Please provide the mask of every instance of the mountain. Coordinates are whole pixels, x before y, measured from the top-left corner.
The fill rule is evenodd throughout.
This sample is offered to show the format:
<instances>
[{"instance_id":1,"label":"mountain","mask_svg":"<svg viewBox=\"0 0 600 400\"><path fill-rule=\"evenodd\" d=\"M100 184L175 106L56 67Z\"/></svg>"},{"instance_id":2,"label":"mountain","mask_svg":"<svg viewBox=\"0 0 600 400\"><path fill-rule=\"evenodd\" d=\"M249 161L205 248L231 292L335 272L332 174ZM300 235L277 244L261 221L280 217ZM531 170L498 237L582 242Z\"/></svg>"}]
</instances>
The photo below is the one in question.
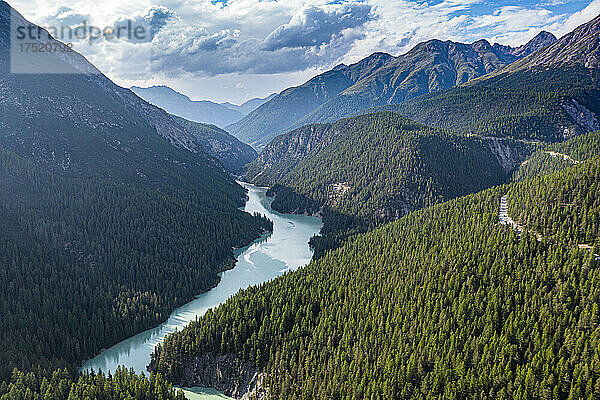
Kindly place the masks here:
<instances>
[{"instance_id":1,"label":"mountain","mask_svg":"<svg viewBox=\"0 0 600 400\"><path fill-rule=\"evenodd\" d=\"M396 104L424 94L441 91L463 84L475 78L483 76L512 63L525 56L556 41L552 33L542 32L526 44L516 48L491 44L485 40L480 40L471 44L465 44L448 41L432 40L419 44L406 54L398 57L387 65L344 91L299 121L296 125L318 122L328 122L352 115L357 111L387 104Z\"/></svg>"},{"instance_id":2,"label":"mountain","mask_svg":"<svg viewBox=\"0 0 600 400\"><path fill-rule=\"evenodd\" d=\"M239 141L239 140L222 129L214 125L203 124L187 120L173 115L173 119L190 133L202 147L205 152L220 161L227 170L232 173L241 173L245 165L256 159L257 155L256 151L248 145Z\"/></svg>"},{"instance_id":3,"label":"mountain","mask_svg":"<svg viewBox=\"0 0 600 400\"><path fill-rule=\"evenodd\" d=\"M382 108L397 111L411 119L435 127L490 136L510 137L551 141L562 141L568 138L600 129L600 70L596 61L599 47L598 36L600 17L580 26L554 43L514 63L483 77L471 81L465 85L439 93L421 96L399 105Z\"/></svg>"},{"instance_id":4,"label":"mountain","mask_svg":"<svg viewBox=\"0 0 600 400\"><path fill-rule=\"evenodd\" d=\"M116 85L102 74L82 56L75 52L39 53L39 64L60 66L65 73L44 74L42 79L34 79L40 75L11 73L8 22L33 27L3 1L0 5L0 21L5 28L0 30L0 80L2 87L0 102L0 145L55 172L81 178L96 178L154 188L201 191L206 194L231 193L225 196L228 203L238 205L244 196L243 190L228 176L223 173L221 166L201 150L193 137L164 111L147 103L129 90ZM59 43L44 35L39 42L55 45Z\"/></svg>"},{"instance_id":5,"label":"mountain","mask_svg":"<svg viewBox=\"0 0 600 400\"><path fill-rule=\"evenodd\" d=\"M155 86L144 88L134 86L130 88L136 94L150 103L163 109L169 113L189 120L201 123L212 124L220 127L224 127L240 120L244 115L240 110L236 110L224 105L205 100L201 101L193 101L188 97L166 86Z\"/></svg>"},{"instance_id":6,"label":"mountain","mask_svg":"<svg viewBox=\"0 0 600 400\"><path fill-rule=\"evenodd\" d=\"M600 325L595 297L598 290L599 262L600 158L596 157L558 173L490 189L415 212L375 230L355 237L302 269L257 287L246 289L164 341L155 352L149 368L181 386L214 386L239 399L244 395L268 399L293 398L352 398L413 399L436 398L508 399L521 398L592 398L600 378L591 372L597 364ZM514 225L500 223L500 204L506 194Z\"/></svg>"},{"instance_id":7,"label":"mountain","mask_svg":"<svg viewBox=\"0 0 600 400\"><path fill-rule=\"evenodd\" d=\"M526 58L506 69L513 71L521 69L529 69L542 68L550 66L569 65L580 65L590 69L596 69L600 67L600 59L598 37L600 30L600 16L598 16L587 23L583 24L573 31L563 36L551 46L545 47L540 51L528 58Z\"/></svg>"},{"instance_id":8,"label":"mountain","mask_svg":"<svg viewBox=\"0 0 600 400\"><path fill-rule=\"evenodd\" d=\"M277 137L263 150L258 159L248 166L247 180L260 186L273 186L269 193L276 196L272 206L280 212L321 213L324 220L323 237L312 241L320 254L324 248L336 245L347 233L373 226L398 218L412 211L446 200L478 191L507 181L529 152L528 145L517 141L455 135L412 122L396 113L384 112L345 119L332 124L309 125Z\"/></svg>"},{"instance_id":9,"label":"mountain","mask_svg":"<svg viewBox=\"0 0 600 400\"><path fill-rule=\"evenodd\" d=\"M228 102L220 103L233 110L238 111L245 116L263 104L269 101L278 94L274 93L264 98L255 98L247 101L240 105L233 104Z\"/></svg>"},{"instance_id":10,"label":"mountain","mask_svg":"<svg viewBox=\"0 0 600 400\"><path fill-rule=\"evenodd\" d=\"M555 42L556 42L557 38L551 33L544 31L542 31L531 40L524 45L514 48L496 43L492 46L500 51L505 53L510 54L518 58L522 58L539 50Z\"/></svg>"},{"instance_id":11,"label":"mountain","mask_svg":"<svg viewBox=\"0 0 600 400\"><path fill-rule=\"evenodd\" d=\"M246 245L273 227L269 220L240 211L247 194L223 168L220 162L203 150L202 141L173 120L165 111L149 104L130 91L114 84L76 52L36 52L23 67L29 73L12 73L10 61L21 56L10 52L10 25L38 32L38 28L25 20L4 1L0 1L0 261L0 301L3 321L0 325L0 397L5 398L6 382L15 368L49 373L58 368L75 372L83 360L95 355L101 350L164 321L172 310L219 282L219 273L232 266L234 248ZM54 46L61 45L43 32L38 44ZM122 393L118 398L131 397Z\"/></svg>"},{"instance_id":12,"label":"mountain","mask_svg":"<svg viewBox=\"0 0 600 400\"><path fill-rule=\"evenodd\" d=\"M556 40L554 36L546 32L542 32L526 44L517 48L506 46L492 46L484 39L468 45L449 41L432 40L419 44L406 54L396 57L381 53L377 53L349 67L343 65L316 77L300 87L288 89L235 124L227 128L232 134L256 147L264 146L270 139L292 128L316 122L330 122L354 115L357 111L380 105L398 103L422 94L446 89L484 75L507 65Z\"/></svg>"},{"instance_id":13,"label":"mountain","mask_svg":"<svg viewBox=\"0 0 600 400\"><path fill-rule=\"evenodd\" d=\"M262 105L238 122L230 125L226 129L241 140L256 148L260 148L267 144L272 138L283 132L296 121L363 77L369 74L391 60L393 56L383 53L376 53L355 64L348 66L342 64L332 70L317 76L300 86L287 89L282 92L266 103Z\"/></svg>"}]
</instances>

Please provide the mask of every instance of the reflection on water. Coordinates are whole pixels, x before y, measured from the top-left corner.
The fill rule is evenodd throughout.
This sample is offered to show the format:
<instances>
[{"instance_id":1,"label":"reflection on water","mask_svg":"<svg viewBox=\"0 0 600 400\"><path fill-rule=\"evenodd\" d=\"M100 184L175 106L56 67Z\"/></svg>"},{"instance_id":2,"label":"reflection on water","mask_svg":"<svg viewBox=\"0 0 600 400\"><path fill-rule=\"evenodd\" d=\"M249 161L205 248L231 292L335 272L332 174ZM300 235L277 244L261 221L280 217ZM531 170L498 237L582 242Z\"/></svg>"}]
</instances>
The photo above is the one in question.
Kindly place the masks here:
<instances>
[{"instance_id":1,"label":"reflection on water","mask_svg":"<svg viewBox=\"0 0 600 400\"><path fill-rule=\"evenodd\" d=\"M193 388L183 388L186 397L191 400L208 400L231 399L222 393L215 389L211 388L202 388L197 387Z\"/></svg>"},{"instance_id":2,"label":"reflection on water","mask_svg":"<svg viewBox=\"0 0 600 400\"><path fill-rule=\"evenodd\" d=\"M234 269L222 273L219 285L215 288L198 296L192 301L175 310L166 322L161 325L123 341L104 351L94 358L84 363L81 370L90 370L112 372L121 364L140 372L145 371L150 361L150 356L155 346L163 340L166 335L184 327L198 316L202 315L209 309L221 304L241 289L270 280L288 270L294 270L308 263L313 255L307 243L311 237L319 232L322 226L321 220L313 217L282 214L273 211L270 206L272 199L266 196L266 189L247 184L243 184L248 190L249 199L244 208L245 211L251 213L258 212L267 216L274 224L274 232L258 239L249 246L235 251L237 263ZM187 398L196 400L221 399L226 397L211 389L195 388L186 392Z\"/></svg>"}]
</instances>

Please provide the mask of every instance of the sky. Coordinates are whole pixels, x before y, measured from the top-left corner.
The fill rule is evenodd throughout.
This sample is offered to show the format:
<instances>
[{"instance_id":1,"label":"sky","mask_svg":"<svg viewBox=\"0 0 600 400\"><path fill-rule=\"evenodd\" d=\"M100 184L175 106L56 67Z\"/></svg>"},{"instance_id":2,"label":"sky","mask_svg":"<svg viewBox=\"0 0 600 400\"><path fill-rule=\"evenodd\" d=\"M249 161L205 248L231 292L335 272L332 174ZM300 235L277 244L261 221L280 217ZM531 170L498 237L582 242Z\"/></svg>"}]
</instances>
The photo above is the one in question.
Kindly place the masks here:
<instances>
[{"instance_id":1,"label":"sky","mask_svg":"<svg viewBox=\"0 0 600 400\"><path fill-rule=\"evenodd\" d=\"M523 0L519 1L443 0L426 1L410 0L131 0L8 0L9 4L32 22L45 27L96 27L102 33L93 38L62 40L72 42L75 48L111 79L123 86L167 85L197 100L227 101L238 104L253 97L262 97L302 83L314 76L341 63L351 64L379 50L396 56L405 53L418 43L432 38L470 43L480 39L515 46L523 44L542 30L547 30L559 37L600 14L600 0ZM133 27L142 26L145 34L142 38L107 36L105 28L126 27L128 23Z\"/></svg>"}]
</instances>

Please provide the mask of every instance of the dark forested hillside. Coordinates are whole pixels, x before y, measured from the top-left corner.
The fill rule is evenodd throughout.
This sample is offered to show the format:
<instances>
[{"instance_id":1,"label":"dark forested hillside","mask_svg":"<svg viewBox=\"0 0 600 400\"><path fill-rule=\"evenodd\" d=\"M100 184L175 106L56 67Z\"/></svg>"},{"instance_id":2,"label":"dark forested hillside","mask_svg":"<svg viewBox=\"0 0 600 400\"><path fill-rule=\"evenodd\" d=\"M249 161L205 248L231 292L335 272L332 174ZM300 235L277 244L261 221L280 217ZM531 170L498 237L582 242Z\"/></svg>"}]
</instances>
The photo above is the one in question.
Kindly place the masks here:
<instances>
[{"instance_id":1,"label":"dark forested hillside","mask_svg":"<svg viewBox=\"0 0 600 400\"><path fill-rule=\"evenodd\" d=\"M274 140L249 167L247 179L260 185L276 186L270 192L276 196L272 207L283 212L322 212L325 224L323 232L326 237L314 240L319 255L323 247L330 248L339 242L332 238L345 230L368 226L392 220L414 210L505 182L512 171L527 157L527 145L519 142L459 136L414 123L395 113L385 112L342 120L332 124L312 125L293 131Z\"/></svg>"},{"instance_id":2,"label":"dark forested hillside","mask_svg":"<svg viewBox=\"0 0 600 400\"><path fill-rule=\"evenodd\" d=\"M43 371L36 373L31 372L26 373L16 370L13 373L9 383L3 382L0 386L0 400L85 400L89 399L118 400L128 399L145 400L185 400L183 393L177 392L159 375L152 374L148 377L137 375L124 369L118 369L113 376L106 376L102 374L95 375L85 374L75 379L65 370L58 370L51 373Z\"/></svg>"},{"instance_id":3,"label":"dark forested hillside","mask_svg":"<svg viewBox=\"0 0 600 400\"><path fill-rule=\"evenodd\" d=\"M203 150L195 138L163 111L146 103L128 90L118 87L79 54L43 52L35 57L42 67L60 68L60 73L11 73L9 48L11 23L38 29L0 0L0 308L2 315L0 326L0 382L9 378L13 367L29 372L38 366L45 368L65 367L74 372L83 361L115 343L158 324L176 307L215 285L219 279L217 273L232 266L233 248L247 244L272 226L268 220L238 210L244 203L245 193L218 161ZM112 396L88 398L130 398L115 391ZM126 378L137 385L149 384L147 380ZM52 38L42 35L39 43L56 43ZM12 398L1 383L1 398ZM35 69L36 65L22 64L23 68Z\"/></svg>"},{"instance_id":4,"label":"dark forested hillside","mask_svg":"<svg viewBox=\"0 0 600 400\"><path fill-rule=\"evenodd\" d=\"M257 381L272 399L313 398L370 399L413 398L449 398L464 399L595 398L600 387L598 297L600 286L600 266L595 255L599 253L596 206L600 162L598 158L546 178L541 186L534 181L498 187L418 211L376 230L359 236L302 269L262 286L247 289L179 333L169 336L154 354L151 369L180 384L208 383L213 369L241 365L262 373ZM499 224L500 197L509 192L513 210L531 207L519 199L526 199L532 189L536 200L556 211L556 200L572 201L569 211L538 214L553 231L539 242L534 234L519 235L509 226ZM571 224L577 221L595 222L586 232L590 250L573 246ZM224 383L217 378L210 384Z\"/></svg>"},{"instance_id":5,"label":"dark forested hillside","mask_svg":"<svg viewBox=\"0 0 600 400\"><path fill-rule=\"evenodd\" d=\"M514 185L508 193L508 209L513 218L526 229L536 232L553 242L567 243L576 246L593 248L598 243L600 227L600 170L597 157L595 162L585 162L574 167L566 168L560 173L552 174L524 181Z\"/></svg>"},{"instance_id":6,"label":"dark forested hillside","mask_svg":"<svg viewBox=\"0 0 600 400\"><path fill-rule=\"evenodd\" d=\"M13 367L78 365L81 361L125 338L163 322L171 310L218 283L217 273L233 264L232 248L246 244L271 227L270 222L236 210L218 212L192 200L170 196L154 191L99 181L75 180L42 171L32 163L0 149L0 258L2 265L0 276L0 303L3 313L0 329L0 378L6 378Z\"/></svg>"},{"instance_id":7,"label":"dark forested hillside","mask_svg":"<svg viewBox=\"0 0 600 400\"><path fill-rule=\"evenodd\" d=\"M257 157L257 153L253 148L234 137L227 132L213 125L202 124L173 116L176 122L186 129L197 141L206 153L220 161L229 172L238 174L243 172L245 165L253 161Z\"/></svg>"}]
</instances>

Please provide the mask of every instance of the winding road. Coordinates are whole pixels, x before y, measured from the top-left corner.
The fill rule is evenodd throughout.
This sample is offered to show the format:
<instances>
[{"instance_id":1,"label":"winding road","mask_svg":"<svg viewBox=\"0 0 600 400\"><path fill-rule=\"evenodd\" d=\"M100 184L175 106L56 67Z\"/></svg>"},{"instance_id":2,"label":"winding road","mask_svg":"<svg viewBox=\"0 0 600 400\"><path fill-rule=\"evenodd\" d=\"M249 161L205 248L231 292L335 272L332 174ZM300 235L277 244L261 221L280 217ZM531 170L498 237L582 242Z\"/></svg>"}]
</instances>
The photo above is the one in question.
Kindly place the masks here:
<instances>
[{"instance_id":1,"label":"winding road","mask_svg":"<svg viewBox=\"0 0 600 400\"><path fill-rule=\"evenodd\" d=\"M510 225L520 236L525 229L520 225L513 220L508 214L508 195L501 196L499 215L499 223L502 225ZM538 241L542 241L542 235L534 231L528 231L536 236Z\"/></svg>"},{"instance_id":2,"label":"winding road","mask_svg":"<svg viewBox=\"0 0 600 400\"><path fill-rule=\"evenodd\" d=\"M569 161L573 163L574 164L579 164L580 162L565 154L552 151L545 151L546 154L548 154L553 157L558 158L562 158L566 161Z\"/></svg>"}]
</instances>

